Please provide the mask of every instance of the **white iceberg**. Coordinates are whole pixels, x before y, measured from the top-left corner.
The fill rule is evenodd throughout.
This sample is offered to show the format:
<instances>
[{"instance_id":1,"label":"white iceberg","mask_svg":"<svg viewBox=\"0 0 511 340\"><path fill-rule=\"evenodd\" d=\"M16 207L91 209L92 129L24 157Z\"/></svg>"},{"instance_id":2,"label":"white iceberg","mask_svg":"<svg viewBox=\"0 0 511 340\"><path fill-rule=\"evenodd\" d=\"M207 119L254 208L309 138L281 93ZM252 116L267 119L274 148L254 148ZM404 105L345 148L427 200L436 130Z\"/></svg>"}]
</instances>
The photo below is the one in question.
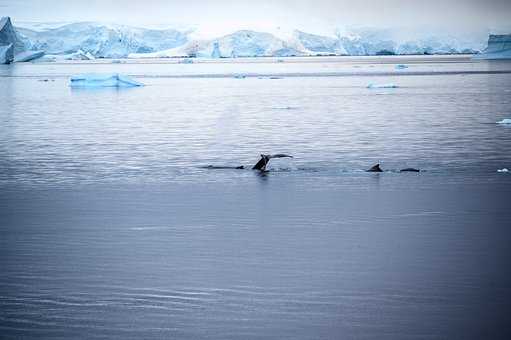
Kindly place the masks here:
<instances>
[{"instance_id":1,"label":"white iceberg","mask_svg":"<svg viewBox=\"0 0 511 340\"><path fill-rule=\"evenodd\" d=\"M507 173L510 171L506 168L502 168L504 169L498 169L497 172L502 173Z\"/></svg>"},{"instance_id":2,"label":"white iceberg","mask_svg":"<svg viewBox=\"0 0 511 340\"><path fill-rule=\"evenodd\" d=\"M497 124L511 124L511 118L506 118L502 120L497 122Z\"/></svg>"},{"instance_id":3,"label":"white iceberg","mask_svg":"<svg viewBox=\"0 0 511 340\"><path fill-rule=\"evenodd\" d=\"M370 83L367 87L368 89L372 89L389 88L398 88L398 86L392 83L382 84L378 84Z\"/></svg>"},{"instance_id":4,"label":"white iceberg","mask_svg":"<svg viewBox=\"0 0 511 340\"><path fill-rule=\"evenodd\" d=\"M143 86L145 85L128 77L117 73L110 74L86 74L78 75L71 77L70 81L69 86L73 88L86 88L109 87L134 87Z\"/></svg>"}]
</instances>

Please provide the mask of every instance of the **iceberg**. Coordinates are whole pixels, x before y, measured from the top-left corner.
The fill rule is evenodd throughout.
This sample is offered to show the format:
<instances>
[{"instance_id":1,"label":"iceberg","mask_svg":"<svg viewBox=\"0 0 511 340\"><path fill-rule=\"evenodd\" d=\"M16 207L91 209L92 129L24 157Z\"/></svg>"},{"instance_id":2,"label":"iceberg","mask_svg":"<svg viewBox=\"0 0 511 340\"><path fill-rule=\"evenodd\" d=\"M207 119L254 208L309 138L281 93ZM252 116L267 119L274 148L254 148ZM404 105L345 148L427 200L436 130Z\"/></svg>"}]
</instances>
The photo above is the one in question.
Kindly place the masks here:
<instances>
[{"instance_id":1,"label":"iceberg","mask_svg":"<svg viewBox=\"0 0 511 340\"><path fill-rule=\"evenodd\" d=\"M4 17L0 19L0 46L3 46L13 44L13 51L14 55L25 51L26 47L24 43L22 38L15 29L12 24L10 17Z\"/></svg>"},{"instance_id":2,"label":"iceberg","mask_svg":"<svg viewBox=\"0 0 511 340\"><path fill-rule=\"evenodd\" d=\"M218 42L215 42L213 45L213 50L211 54L211 58L221 58L221 56L220 47Z\"/></svg>"},{"instance_id":3,"label":"iceberg","mask_svg":"<svg viewBox=\"0 0 511 340\"><path fill-rule=\"evenodd\" d=\"M377 84L371 83L366 87L369 89L389 88L397 88L400 87L392 83L382 84Z\"/></svg>"},{"instance_id":4,"label":"iceberg","mask_svg":"<svg viewBox=\"0 0 511 340\"><path fill-rule=\"evenodd\" d=\"M488 43L487 47L481 54L474 56L474 59L485 59L489 60L504 59L511 59L511 34L507 34L505 35L490 35L488 39Z\"/></svg>"},{"instance_id":5,"label":"iceberg","mask_svg":"<svg viewBox=\"0 0 511 340\"><path fill-rule=\"evenodd\" d=\"M134 87L143 86L145 85L126 76L116 73L111 74L87 74L77 75L70 78L69 86L73 88L87 88L110 87Z\"/></svg>"},{"instance_id":6,"label":"iceberg","mask_svg":"<svg viewBox=\"0 0 511 340\"><path fill-rule=\"evenodd\" d=\"M13 44L7 44L9 45L0 46L0 64L10 64L14 59L14 53Z\"/></svg>"},{"instance_id":7,"label":"iceberg","mask_svg":"<svg viewBox=\"0 0 511 340\"><path fill-rule=\"evenodd\" d=\"M26 51L16 55L14 59L15 62L27 62L35 60L40 58L44 56L44 51Z\"/></svg>"},{"instance_id":8,"label":"iceberg","mask_svg":"<svg viewBox=\"0 0 511 340\"><path fill-rule=\"evenodd\" d=\"M497 172L502 173L507 173L510 171L506 168L502 168L504 169L498 169Z\"/></svg>"},{"instance_id":9,"label":"iceberg","mask_svg":"<svg viewBox=\"0 0 511 340\"><path fill-rule=\"evenodd\" d=\"M497 122L497 124L511 124L511 120L510 118L506 118L502 120Z\"/></svg>"}]
</instances>

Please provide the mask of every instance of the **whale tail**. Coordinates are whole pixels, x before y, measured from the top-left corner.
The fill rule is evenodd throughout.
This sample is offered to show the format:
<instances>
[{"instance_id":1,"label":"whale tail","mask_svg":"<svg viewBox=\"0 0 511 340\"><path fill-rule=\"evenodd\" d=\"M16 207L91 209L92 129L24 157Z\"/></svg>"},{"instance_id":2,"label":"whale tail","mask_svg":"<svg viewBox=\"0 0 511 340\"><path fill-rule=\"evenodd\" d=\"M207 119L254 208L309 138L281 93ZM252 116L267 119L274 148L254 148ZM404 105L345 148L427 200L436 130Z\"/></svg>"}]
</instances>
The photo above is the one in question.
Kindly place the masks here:
<instances>
[{"instance_id":1,"label":"whale tail","mask_svg":"<svg viewBox=\"0 0 511 340\"><path fill-rule=\"evenodd\" d=\"M369 172L382 172L384 171L380 168L380 164L377 164L375 165L366 171Z\"/></svg>"},{"instance_id":2,"label":"whale tail","mask_svg":"<svg viewBox=\"0 0 511 340\"><path fill-rule=\"evenodd\" d=\"M269 162L272 158L293 158L293 156L288 155L284 154L280 154L268 155L261 154L261 159L251 168L254 170L266 171L266 167Z\"/></svg>"}]
</instances>

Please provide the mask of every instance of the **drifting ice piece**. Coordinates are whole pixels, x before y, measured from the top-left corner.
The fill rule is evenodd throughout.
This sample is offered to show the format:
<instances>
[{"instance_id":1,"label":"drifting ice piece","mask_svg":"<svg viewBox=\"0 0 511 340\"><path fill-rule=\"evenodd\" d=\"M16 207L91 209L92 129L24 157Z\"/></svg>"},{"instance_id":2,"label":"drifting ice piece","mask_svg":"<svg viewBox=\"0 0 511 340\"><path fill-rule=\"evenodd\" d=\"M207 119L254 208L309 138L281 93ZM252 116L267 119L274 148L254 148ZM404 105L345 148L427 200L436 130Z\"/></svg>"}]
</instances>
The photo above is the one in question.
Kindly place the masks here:
<instances>
[{"instance_id":1,"label":"drifting ice piece","mask_svg":"<svg viewBox=\"0 0 511 340\"><path fill-rule=\"evenodd\" d=\"M510 118L506 118L502 120L497 122L497 124L511 124L511 120Z\"/></svg>"},{"instance_id":2,"label":"drifting ice piece","mask_svg":"<svg viewBox=\"0 0 511 340\"><path fill-rule=\"evenodd\" d=\"M13 61L14 57L14 53L13 44L7 44L9 45L0 46L0 64L9 64Z\"/></svg>"},{"instance_id":3,"label":"drifting ice piece","mask_svg":"<svg viewBox=\"0 0 511 340\"><path fill-rule=\"evenodd\" d=\"M398 88L398 86L394 84L390 83L386 84L375 84L371 83L366 87L370 89L383 88Z\"/></svg>"},{"instance_id":4,"label":"drifting ice piece","mask_svg":"<svg viewBox=\"0 0 511 340\"><path fill-rule=\"evenodd\" d=\"M408 66L403 64L399 64L394 67L399 70L400 69L404 69L408 68Z\"/></svg>"},{"instance_id":5,"label":"drifting ice piece","mask_svg":"<svg viewBox=\"0 0 511 340\"><path fill-rule=\"evenodd\" d=\"M115 73L110 74L84 74L71 77L70 81L69 86L73 88L86 88L109 87L134 87L143 86L145 85L132 79L126 76Z\"/></svg>"},{"instance_id":6,"label":"drifting ice piece","mask_svg":"<svg viewBox=\"0 0 511 340\"><path fill-rule=\"evenodd\" d=\"M504 169L498 169L497 172L502 173L507 173L510 171L506 168L502 168Z\"/></svg>"}]
</instances>

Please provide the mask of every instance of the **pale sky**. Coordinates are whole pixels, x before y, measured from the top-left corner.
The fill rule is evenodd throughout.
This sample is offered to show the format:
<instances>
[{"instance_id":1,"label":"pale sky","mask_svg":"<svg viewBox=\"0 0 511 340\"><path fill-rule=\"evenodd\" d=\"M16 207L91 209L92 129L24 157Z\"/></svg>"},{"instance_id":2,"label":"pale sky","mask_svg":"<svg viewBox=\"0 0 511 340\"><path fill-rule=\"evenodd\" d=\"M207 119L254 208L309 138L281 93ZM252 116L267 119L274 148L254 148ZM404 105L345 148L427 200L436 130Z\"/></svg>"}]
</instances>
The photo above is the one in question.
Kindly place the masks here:
<instances>
[{"instance_id":1,"label":"pale sky","mask_svg":"<svg viewBox=\"0 0 511 340\"><path fill-rule=\"evenodd\" d=\"M505 32L511 28L511 0L490 0L486 1L466 0L292 0L219 0L215 1L197 0L182 1L164 0L0 0L0 16L11 16L14 22L60 22L97 21L146 27L173 26L187 25L199 28L212 36L229 33L239 29L254 29L271 31L279 27L288 29L297 28L313 33L333 33L334 29L350 26L385 27L399 27L432 26L451 29L470 30L489 29L493 31Z\"/></svg>"}]
</instances>

